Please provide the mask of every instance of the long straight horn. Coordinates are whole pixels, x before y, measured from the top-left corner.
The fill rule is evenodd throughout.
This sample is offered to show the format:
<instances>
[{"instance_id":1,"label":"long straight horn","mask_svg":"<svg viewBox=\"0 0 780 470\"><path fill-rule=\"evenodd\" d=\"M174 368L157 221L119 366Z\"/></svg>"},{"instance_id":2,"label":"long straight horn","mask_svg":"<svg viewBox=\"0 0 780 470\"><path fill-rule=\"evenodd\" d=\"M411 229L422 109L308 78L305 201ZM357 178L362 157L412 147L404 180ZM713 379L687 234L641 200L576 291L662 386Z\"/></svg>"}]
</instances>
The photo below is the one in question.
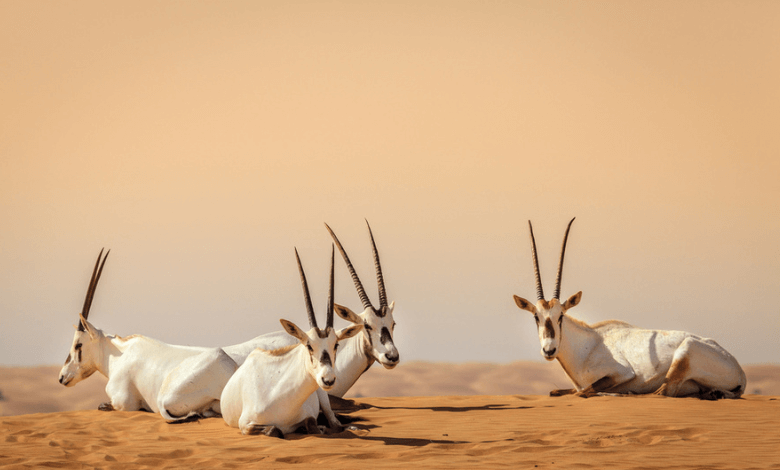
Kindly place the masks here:
<instances>
[{"instance_id":1,"label":"long straight horn","mask_svg":"<svg viewBox=\"0 0 780 470\"><path fill-rule=\"evenodd\" d=\"M532 246L532 256L534 265L534 269L536 281L537 299L540 300L545 300L543 290L538 262L537 251L531 222L529 219L529 227Z\"/></svg>"},{"instance_id":2,"label":"long straight horn","mask_svg":"<svg viewBox=\"0 0 780 470\"><path fill-rule=\"evenodd\" d=\"M312 304L308 287L305 274L296 247L295 249L296 258L301 279L304 296L309 322L310 328L317 328L317 324Z\"/></svg>"},{"instance_id":3,"label":"long straight horn","mask_svg":"<svg viewBox=\"0 0 780 470\"><path fill-rule=\"evenodd\" d=\"M366 220L372 245L374 262L375 266L378 285L380 307L387 307L388 305L385 285L378 253L370 226L367 220Z\"/></svg>"},{"instance_id":4,"label":"long straight horn","mask_svg":"<svg viewBox=\"0 0 780 470\"><path fill-rule=\"evenodd\" d=\"M88 318L91 306L99 279L102 273L103 267L110 252L109 249L104 258L103 255L104 247L100 252L97 259L88 288L82 310L81 315L85 320ZM78 331L84 331L83 323L79 322L78 327ZM100 261L102 256L102 262Z\"/></svg>"},{"instance_id":5,"label":"long straight horn","mask_svg":"<svg viewBox=\"0 0 780 470\"><path fill-rule=\"evenodd\" d=\"M325 225L327 229L334 240L349 270L358 294L365 309L371 307L373 310L373 307L353 266L345 250L335 234L326 222Z\"/></svg>"},{"instance_id":6,"label":"long straight horn","mask_svg":"<svg viewBox=\"0 0 780 470\"><path fill-rule=\"evenodd\" d=\"M562 279L562 272L564 260L565 251L570 228L572 224L576 217L569 222L566 230L562 246L561 251L558 269L556 280L556 285L554 294L553 299L559 299Z\"/></svg>"},{"instance_id":7,"label":"long straight horn","mask_svg":"<svg viewBox=\"0 0 780 470\"><path fill-rule=\"evenodd\" d=\"M326 328L333 328L334 314L334 276L335 254L335 248L332 244L332 250L331 263L329 285L328 300L327 309Z\"/></svg>"}]
</instances>

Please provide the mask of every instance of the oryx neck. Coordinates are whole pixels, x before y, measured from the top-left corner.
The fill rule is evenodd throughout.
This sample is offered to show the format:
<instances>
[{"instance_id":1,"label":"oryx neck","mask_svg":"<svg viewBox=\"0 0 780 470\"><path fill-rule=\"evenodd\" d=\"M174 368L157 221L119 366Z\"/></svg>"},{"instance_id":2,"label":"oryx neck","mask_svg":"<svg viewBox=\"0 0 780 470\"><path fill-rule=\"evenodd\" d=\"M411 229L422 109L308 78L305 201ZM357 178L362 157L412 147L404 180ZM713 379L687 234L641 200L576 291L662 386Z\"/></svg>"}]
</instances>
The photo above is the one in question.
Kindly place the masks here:
<instances>
[{"instance_id":1,"label":"oryx neck","mask_svg":"<svg viewBox=\"0 0 780 470\"><path fill-rule=\"evenodd\" d=\"M112 335L106 336L100 333L98 341L96 364L98 372L106 377L110 376L112 364L122 356L126 347L126 340L120 337Z\"/></svg>"},{"instance_id":2,"label":"oryx neck","mask_svg":"<svg viewBox=\"0 0 780 470\"><path fill-rule=\"evenodd\" d=\"M600 340L599 335L589 326L585 323L564 313L562 320L560 331L559 350L557 357L558 360L567 372L571 370L580 370L579 365L584 361Z\"/></svg>"},{"instance_id":3,"label":"oryx neck","mask_svg":"<svg viewBox=\"0 0 780 470\"><path fill-rule=\"evenodd\" d=\"M357 335L339 342L339 347L334 366L335 371L338 378L333 388L327 392L329 395L343 397L346 393L355 383L360 377L375 361L372 355L372 345L363 332Z\"/></svg>"}]
</instances>

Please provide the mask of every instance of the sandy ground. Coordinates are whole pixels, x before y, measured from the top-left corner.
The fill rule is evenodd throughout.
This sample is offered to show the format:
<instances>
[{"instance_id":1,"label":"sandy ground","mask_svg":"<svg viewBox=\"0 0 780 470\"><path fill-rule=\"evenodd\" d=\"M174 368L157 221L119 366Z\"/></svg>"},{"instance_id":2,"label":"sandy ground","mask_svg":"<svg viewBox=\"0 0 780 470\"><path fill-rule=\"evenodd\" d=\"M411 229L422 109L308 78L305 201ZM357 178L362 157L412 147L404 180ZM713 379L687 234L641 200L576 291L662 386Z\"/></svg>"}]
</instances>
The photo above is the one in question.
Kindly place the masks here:
<instances>
[{"instance_id":1,"label":"sandy ground","mask_svg":"<svg viewBox=\"0 0 780 470\"><path fill-rule=\"evenodd\" d=\"M570 388L570 383L557 363L520 361L504 365L484 363L451 364L420 362L403 362L390 372L375 364L352 388L346 397L444 396L465 395L546 395L551 389ZM60 366L43 366L27 368L0 367L0 416L66 411L93 410L101 403L108 400L104 391L106 379L98 373L72 387L64 387L57 382ZM780 396L780 365L749 365L744 367L748 378L747 393Z\"/></svg>"},{"instance_id":2,"label":"sandy ground","mask_svg":"<svg viewBox=\"0 0 780 470\"><path fill-rule=\"evenodd\" d=\"M326 436L289 435L287 440L258 436L244 436L217 418L171 426L152 413L83 411L22 415L0 419L0 468L70 467L131 468L286 468L290 467L347 468L546 468L589 469L593 468L734 469L780 468L780 397L749 395L741 400L706 401L660 397L630 398L597 397L591 399L519 395L489 396L469 396L362 398L356 401L368 407L341 414L357 419L353 430Z\"/></svg>"}]
</instances>

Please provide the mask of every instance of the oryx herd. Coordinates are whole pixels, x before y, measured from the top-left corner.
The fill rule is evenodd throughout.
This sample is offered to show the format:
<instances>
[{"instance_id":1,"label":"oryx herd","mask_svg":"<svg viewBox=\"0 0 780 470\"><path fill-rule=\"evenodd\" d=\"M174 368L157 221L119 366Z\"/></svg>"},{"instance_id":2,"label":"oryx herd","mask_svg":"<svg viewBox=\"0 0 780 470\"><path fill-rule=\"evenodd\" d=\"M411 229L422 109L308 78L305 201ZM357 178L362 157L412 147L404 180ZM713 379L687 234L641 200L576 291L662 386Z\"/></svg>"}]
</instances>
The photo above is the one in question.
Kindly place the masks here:
<instances>
[{"instance_id":1,"label":"oryx herd","mask_svg":"<svg viewBox=\"0 0 780 470\"><path fill-rule=\"evenodd\" d=\"M375 361L392 370L399 362L399 353L393 340L395 302L388 302L379 256L370 226L367 222L379 292L379 307L372 304L342 244L329 225L325 225L336 247L332 248L325 328L318 327L299 253L295 250L309 325L308 332L289 320L279 319L284 330L261 335L239 344L213 348L171 345L142 335L106 335L88 320L92 301L109 252L98 254L68 358L60 372L59 383L70 387L98 371L109 379L105 388L110 401L99 406L99 410L146 411L158 413L169 422L220 416L232 427L238 427L243 434L262 434L279 437L299 429L308 433L337 432L344 428L331 408L330 397L342 397ZM567 311L581 302L581 291L561 303L560 292L564 255L572 218L566 230L560 256L554 296L549 301L544 298L532 226L529 222L537 295L536 304L514 295L517 306L534 314L544 358L557 359L576 389L551 391L552 395L572 393L585 397L599 395L657 394L676 397L691 396L708 399L738 398L745 392L746 376L735 358L713 340L685 332L641 329L620 321L611 320L589 325L570 316ZM334 265L337 246L364 307L360 314L334 302ZM334 313L348 322L348 327L334 329ZM329 425L316 425L321 411Z\"/></svg>"}]
</instances>

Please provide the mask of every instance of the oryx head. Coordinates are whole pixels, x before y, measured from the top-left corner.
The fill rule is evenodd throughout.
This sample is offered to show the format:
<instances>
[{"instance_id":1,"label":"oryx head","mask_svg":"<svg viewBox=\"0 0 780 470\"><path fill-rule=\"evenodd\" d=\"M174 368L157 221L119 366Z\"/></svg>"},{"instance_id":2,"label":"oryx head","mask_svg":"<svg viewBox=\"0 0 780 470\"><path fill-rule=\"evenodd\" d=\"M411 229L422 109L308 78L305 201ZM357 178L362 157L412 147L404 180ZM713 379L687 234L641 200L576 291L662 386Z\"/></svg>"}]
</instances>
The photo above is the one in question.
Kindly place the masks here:
<instances>
[{"instance_id":1,"label":"oryx head","mask_svg":"<svg viewBox=\"0 0 780 470\"><path fill-rule=\"evenodd\" d=\"M531 221L529 225L532 248L532 255L536 280L537 300L536 306L524 299L515 295L514 299L518 307L534 314L541 346L541 351L544 358L548 360L554 360L559 352L562 333L561 329L563 318L567 310L577 305L581 298L582 292L577 293L561 304L559 299L565 250L569 231L574 218L569 223L566 230L561 251L554 295L550 301L545 300L542 285L537 256L536 246Z\"/></svg>"},{"instance_id":2,"label":"oryx head","mask_svg":"<svg viewBox=\"0 0 780 470\"><path fill-rule=\"evenodd\" d=\"M368 346L366 351L370 357L382 364L386 369L393 369L399 362L399 353L393 341L393 334L395 323L393 318L394 302L388 303L379 257L370 226L366 220L368 228L373 251L373 255L378 285L379 297L379 308L374 307L370 301L354 268L345 250L335 234L329 226L325 225L335 242L343 258L350 273L364 308L363 312L358 315L349 309L340 305L336 305L336 313L345 320L364 325L364 333Z\"/></svg>"},{"instance_id":3,"label":"oryx head","mask_svg":"<svg viewBox=\"0 0 780 470\"><path fill-rule=\"evenodd\" d=\"M79 316L79 321L69 354L59 376L59 382L66 386L72 386L91 375L97 370L100 351L100 339L103 335L102 331L96 328L87 321L90 309L97 285L110 250L104 256L101 249L95 265L82 310Z\"/></svg>"},{"instance_id":4,"label":"oryx head","mask_svg":"<svg viewBox=\"0 0 780 470\"><path fill-rule=\"evenodd\" d=\"M335 250L332 250L326 326L323 330L318 328L305 275L298 253L296 248L295 253L301 279L310 327L309 331L305 332L292 322L282 319L280 321L286 332L296 338L306 347L308 354L306 362L306 370L315 380L320 388L327 390L331 389L335 383L336 377L333 367L338 346L338 341L351 337L360 332L362 325L353 325L337 332L333 328L333 319L334 303L333 299L334 283L334 258Z\"/></svg>"}]
</instances>

